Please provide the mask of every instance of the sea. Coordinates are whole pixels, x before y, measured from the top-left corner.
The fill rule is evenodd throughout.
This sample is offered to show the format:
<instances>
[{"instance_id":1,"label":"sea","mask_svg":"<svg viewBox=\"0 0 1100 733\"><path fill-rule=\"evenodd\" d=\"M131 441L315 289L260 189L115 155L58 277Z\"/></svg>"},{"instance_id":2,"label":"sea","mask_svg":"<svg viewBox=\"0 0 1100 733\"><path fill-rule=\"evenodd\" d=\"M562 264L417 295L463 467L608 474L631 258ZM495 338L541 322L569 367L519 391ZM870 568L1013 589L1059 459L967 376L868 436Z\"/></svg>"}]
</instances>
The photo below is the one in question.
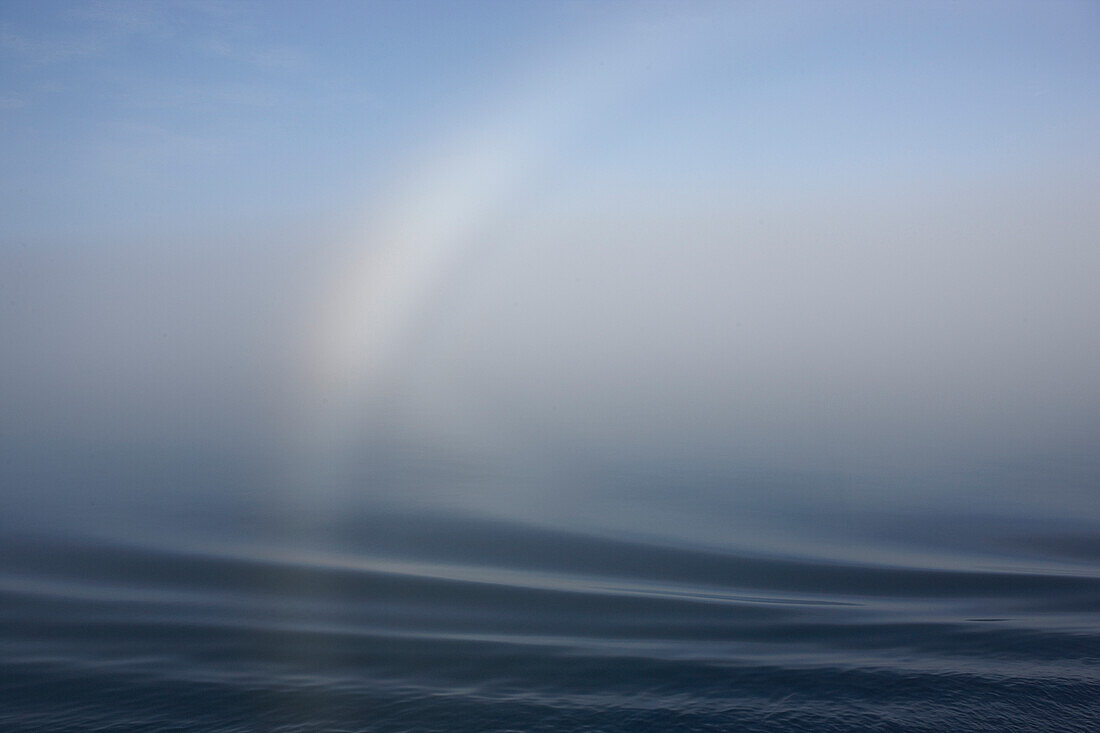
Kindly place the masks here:
<instances>
[{"instance_id":1,"label":"sea","mask_svg":"<svg viewBox=\"0 0 1100 733\"><path fill-rule=\"evenodd\" d=\"M96 450L34 446L6 449L0 542L0 729L7 731L1036 731L1100 731L1100 528L1095 465L1049 460L890 473L843 469L786 472L637 462L554 471L514 461L505 468L417 456L373 458L338 491L279 474L277 461L183 451L156 459L122 445Z\"/></svg>"}]
</instances>

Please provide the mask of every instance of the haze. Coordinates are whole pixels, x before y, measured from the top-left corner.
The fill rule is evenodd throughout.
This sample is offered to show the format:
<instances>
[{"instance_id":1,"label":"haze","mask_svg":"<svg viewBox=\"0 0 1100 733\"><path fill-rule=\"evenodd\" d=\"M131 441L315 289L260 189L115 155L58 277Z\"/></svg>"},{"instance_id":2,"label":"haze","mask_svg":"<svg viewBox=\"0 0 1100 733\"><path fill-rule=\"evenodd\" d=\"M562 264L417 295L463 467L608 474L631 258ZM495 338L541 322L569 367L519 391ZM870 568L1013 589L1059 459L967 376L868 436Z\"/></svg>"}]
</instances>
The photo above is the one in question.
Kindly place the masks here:
<instances>
[{"instance_id":1,"label":"haze","mask_svg":"<svg viewBox=\"0 0 1100 733\"><path fill-rule=\"evenodd\" d=\"M218 466L248 465L271 479L272 496L385 492L356 480L364 464L409 451L419 471L438 457L487 465L495 480L453 481L420 501L496 506L551 520L567 510L536 488L565 475L591 497L601 466L644 464L674 474L816 471L896 479L859 483L862 501L920 499L921 475L958 470L973 478L991 465L1056 466L1039 501L1025 484L970 481L956 502L1026 501L1056 512L1093 481L1100 416L1100 206L1100 11L1090 2L936 4L414 3L4 3L0 12L0 426L14 501L34 507L47 483L64 497L116 491L118 482L58 482L58 473L86 473L102 463L143 474L167 458L221 474L200 488L185 481L144 482L139 492L181 495L235 485ZM715 481L707 496L739 490Z\"/></svg>"}]
</instances>

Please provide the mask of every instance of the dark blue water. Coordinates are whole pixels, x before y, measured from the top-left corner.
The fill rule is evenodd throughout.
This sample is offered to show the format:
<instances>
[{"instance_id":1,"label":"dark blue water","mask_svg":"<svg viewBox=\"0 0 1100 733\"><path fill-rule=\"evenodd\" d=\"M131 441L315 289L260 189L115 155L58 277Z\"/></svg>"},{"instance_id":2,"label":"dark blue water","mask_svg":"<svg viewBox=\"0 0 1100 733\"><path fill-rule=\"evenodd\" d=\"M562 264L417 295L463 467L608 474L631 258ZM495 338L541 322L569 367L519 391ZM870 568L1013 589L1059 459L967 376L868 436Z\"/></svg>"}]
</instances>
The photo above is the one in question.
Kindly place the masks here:
<instances>
[{"instance_id":1,"label":"dark blue water","mask_svg":"<svg viewBox=\"0 0 1100 733\"><path fill-rule=\"evenodd\" d=\"M837 493L837 476L772 480L737 472L699 477L594 473L584 488L558 487L576 512L562 512L546 486L526 494L530 512L497 512L440 500L447 491L392 490L402 479L395 473L364 478L363 492L385 500L326 499L325 510L308 511L311 501L253 484L231 484L226 470L185 462L162 472L115 469L81 477L59 461L8 473L10 500L0 550L0 730L334 731L701 730L1094 731L1100 729L1100 541L1091 484L1047 476L1061 502L1055 512L1026 509L1047 506L1032 470L999 506L987 475L957 473L954 491L970 486L972 501L901 501L899 488L864 486ZM108 473L128 488L107 491Z\"/></svg>"}]
</instances>

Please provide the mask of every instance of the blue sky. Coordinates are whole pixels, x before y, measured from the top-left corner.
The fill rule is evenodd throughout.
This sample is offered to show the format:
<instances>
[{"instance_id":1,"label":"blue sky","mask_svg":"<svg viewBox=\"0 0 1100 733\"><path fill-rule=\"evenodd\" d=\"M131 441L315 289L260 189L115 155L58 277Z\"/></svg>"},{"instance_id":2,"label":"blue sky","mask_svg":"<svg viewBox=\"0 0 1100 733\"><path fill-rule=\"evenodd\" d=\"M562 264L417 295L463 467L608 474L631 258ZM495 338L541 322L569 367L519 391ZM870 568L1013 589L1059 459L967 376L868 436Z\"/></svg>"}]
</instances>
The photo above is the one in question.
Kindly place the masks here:
<instances>
[{"instance_id":1,"label":"blue sky","mask_svg":"<svg viewBox=\"0 0 1100 733\"><path fill-rule=\"evenodd\" d=\"M455 7L418 3L4 3L2 39L4 218L13 231L48 238L60 226L70 231L127 233L126 219L142 234L157 226L191 227L193 219L240 220L270 219L273 210L310 217L332 213L332 203L375 182L380 168L399 165L395 152L424 141L443 116L490 92L493 81L523 57L525 48L558 26L577 23L568 11L506 3Z\"/></svg>"},{"instance_id":2,"label":"blue sky","mask_svg":"<svg viewBox=\"0 0 1100 733\"><path fill-rule=\"evenodd\" d=\"M604 114L558 155L560 165L661 178L669 184L725 185L737 174L788 185L798 179L854 174L869 168L908 175L922 169L990 165L1036 154L1025 148L1088 145L1097 104L1097 12L1088 3L1002 4L781 5L509 3L330 3L4 3L2 13L3 215L8 233L47 239L78 231L91 235L155 234L158 226L187 230L199 219L223 227L271 220L273 212L310 219L338 215L447 131L449 125L495 102L531 66L602 32L646 18L657 26L679 16L714 16L715 31L696 43L702 47L681 72L650 68L655 84Z\"/></svg>"},{"instance_id":3,"label":"blue sky","mask_svg":"<svg viewBox=\"0 0 1100 733\"><path fill-rule=\"evenodd\" d=\"M682 460L905 463L948 452L1004 455L1043 441L1050 449L1093 444L1100 414L1095 190L1100 182L1100 13L1094 3L852 3L296 2L2 3L0 9L0 318L6 337L4 434L21 436L249 433L272 423L317 437L371 430L496 450L521 436Z\"/></svg>"}]
</instances>

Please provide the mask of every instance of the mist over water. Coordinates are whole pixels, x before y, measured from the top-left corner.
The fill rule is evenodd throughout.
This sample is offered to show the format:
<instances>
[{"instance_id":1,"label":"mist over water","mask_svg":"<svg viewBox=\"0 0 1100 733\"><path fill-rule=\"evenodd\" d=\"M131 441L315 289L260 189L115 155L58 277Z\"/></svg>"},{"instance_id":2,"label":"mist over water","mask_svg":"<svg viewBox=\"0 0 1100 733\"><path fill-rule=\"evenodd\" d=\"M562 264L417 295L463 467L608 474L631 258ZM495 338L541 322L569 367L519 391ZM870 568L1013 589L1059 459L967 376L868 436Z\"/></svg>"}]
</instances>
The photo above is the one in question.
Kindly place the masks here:
<instances>
[{"instance_id":1,"label":"mist over water","mask_svg":"<svg viewBox=\"0 0 1100 733\"><path fill-rule=\"evenodd\" d=\"M1099 210L1097 9L1086 3L1028 6L605 4L60 5L0 10L0 625L0 728L7 730L884 730L1093 730L1100 725L1100 381Z\"/></svg>"}]
</instances>

